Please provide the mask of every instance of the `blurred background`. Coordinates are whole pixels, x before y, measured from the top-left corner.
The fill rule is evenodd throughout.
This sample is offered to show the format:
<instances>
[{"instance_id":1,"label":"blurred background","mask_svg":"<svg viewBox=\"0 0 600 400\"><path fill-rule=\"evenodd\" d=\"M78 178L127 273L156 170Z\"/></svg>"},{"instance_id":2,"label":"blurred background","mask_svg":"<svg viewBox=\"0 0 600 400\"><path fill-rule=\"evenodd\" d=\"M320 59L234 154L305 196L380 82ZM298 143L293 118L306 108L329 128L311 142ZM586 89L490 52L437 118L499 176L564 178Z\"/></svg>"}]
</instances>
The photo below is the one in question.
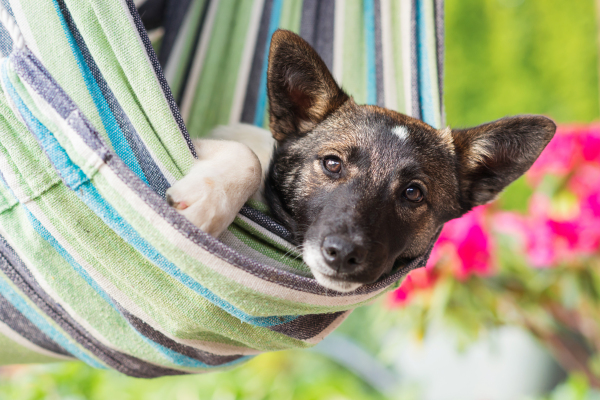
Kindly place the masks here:
<instances>
[{"instance_id":1,"label":"blurred background","mask_svg":"<svg viewBox=\"0 0 600 400\"><path fill-rule=\"evenodd\" d=\"M494 204L479 208L460 219L447 224L426 269L413 271L400 287L384 299L355 311L341 328L311 351L289 351L262 355L229 372L148 380L129 378L112 371L93 370L80 362L0 367L0 399L216 399L431 399L526 399L571 400L600 399L600 112L598 70L598 4L593 0L446 0L446 43L445 104L448 124L453 127L471 126L508 115L527 113L545 114L560 124L558 134L527 175L510 186Z\"/></svg>"}]
</instances>

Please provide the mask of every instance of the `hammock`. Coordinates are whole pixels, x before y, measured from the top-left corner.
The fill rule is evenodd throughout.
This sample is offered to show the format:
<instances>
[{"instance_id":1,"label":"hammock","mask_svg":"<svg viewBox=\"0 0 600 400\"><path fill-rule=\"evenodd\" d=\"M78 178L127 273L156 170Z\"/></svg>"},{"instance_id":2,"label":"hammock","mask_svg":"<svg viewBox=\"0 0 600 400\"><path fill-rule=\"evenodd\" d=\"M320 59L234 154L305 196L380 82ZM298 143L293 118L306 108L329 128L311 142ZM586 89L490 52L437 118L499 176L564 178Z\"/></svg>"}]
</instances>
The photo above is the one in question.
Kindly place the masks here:
<instances>
[{"instance_id":1,"label":"hammock","mask_svg":"<svg viewBox=\"0 0 600 400\"><path fill-rule=\"evenodd\" d=\"M217 240L202 232L165 203L165 190L184 175L194 161L190 136L202 136L216 125L242 121L266 126L266 57L271 34L278 26L300 33L320 52L336 77L357 102L382 105L419 118L436 127L441 127L442 1L427 0L303 0L214 0L150 1L140 7L149 16L155 3L167 15L160 53L161 66L132 0L0 0L0 50L4 54L0 67L0 364L77 358L96 368L113 368L130 376L147 377L211 371L231 367L261 352L313 346L336 328L354 309L393 288L412 269L425 265L427 255L398 266L391 275L349 293L337 293L318 285L289 239L289 232L266 215L263 204L246 204L231 227Z\"/></svg>"}]
</instances>

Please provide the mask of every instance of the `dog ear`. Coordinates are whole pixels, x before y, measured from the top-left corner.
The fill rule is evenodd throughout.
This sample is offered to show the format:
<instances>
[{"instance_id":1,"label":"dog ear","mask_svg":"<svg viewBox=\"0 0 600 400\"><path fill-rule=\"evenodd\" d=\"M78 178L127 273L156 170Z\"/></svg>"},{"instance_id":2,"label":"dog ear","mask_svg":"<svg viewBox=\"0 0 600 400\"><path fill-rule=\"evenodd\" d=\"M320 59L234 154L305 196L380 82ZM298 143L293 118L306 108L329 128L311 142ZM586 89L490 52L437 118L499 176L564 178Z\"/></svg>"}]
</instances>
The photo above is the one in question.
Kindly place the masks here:
<instances>
[{"instance_id":1,"label":"dog ear","mask_svg":"<svg viewBox=\"0 0 600 400\"><path fill-rule=\"evenodd\" d=\"M268 94L270 105L270 127L275 139L279 141L291 136L298 136L308 132L317 124L338 108L349 98L339 87L325 64L313 48L299 36L290 31L278 30L272 36L270 48L267 81Z\"/></svg>"},{"instance_id":2,"label":"dog ear","mask_svg":"<svg viewBox=\"0 0 600 400\"><path fill-rule=\"evenodd\" d=\"M460 193L462 212L466 212L475 206L484 204L494 199L505 187L527 171L538 157L554 135L556 128L555 123L547 117L524 115L526 116L509 117L468 129L452 131L455 148L458 160Z\"/></svg>"}]
</instances>

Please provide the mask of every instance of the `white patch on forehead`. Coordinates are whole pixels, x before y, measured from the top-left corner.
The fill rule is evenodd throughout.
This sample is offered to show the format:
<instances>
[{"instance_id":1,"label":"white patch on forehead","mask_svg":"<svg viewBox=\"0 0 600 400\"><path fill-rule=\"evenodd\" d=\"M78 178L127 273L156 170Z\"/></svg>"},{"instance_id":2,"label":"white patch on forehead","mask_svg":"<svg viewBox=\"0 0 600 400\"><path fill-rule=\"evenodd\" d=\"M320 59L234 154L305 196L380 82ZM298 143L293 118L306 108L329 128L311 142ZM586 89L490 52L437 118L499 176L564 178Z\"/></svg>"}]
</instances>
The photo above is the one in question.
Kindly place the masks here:
<instances>
[{"instance_id":1,"label":"white patch on forehead","mask_svg":"<svg viewBox=\"0 0 600 400\"><path fill-rule=\"evenodd\" d=\"M396 135L399 139L404 140L402 141L407 140L409 135L408 130L405 126L397 126L393 128L392 129L392 133Z\"/></svg>"}]
</instances>

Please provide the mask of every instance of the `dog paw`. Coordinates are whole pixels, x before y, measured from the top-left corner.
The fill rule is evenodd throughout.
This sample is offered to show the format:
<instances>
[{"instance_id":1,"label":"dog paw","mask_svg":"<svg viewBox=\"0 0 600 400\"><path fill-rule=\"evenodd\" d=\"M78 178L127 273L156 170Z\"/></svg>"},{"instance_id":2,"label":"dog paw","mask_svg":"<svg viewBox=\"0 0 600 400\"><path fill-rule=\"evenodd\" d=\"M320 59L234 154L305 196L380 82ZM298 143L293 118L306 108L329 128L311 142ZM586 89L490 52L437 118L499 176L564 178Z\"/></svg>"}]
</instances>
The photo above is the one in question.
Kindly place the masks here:
<instances>
[{"instance_id":1,"label":"dog paw","mask_svg":"<svg viewBox=\"0 0 600 400\"><path fill-rule=\"evenodd\" d=\"M166 197L167 202L181 214L201 229L213 236L217 237L224 232L227 227L232 223L239 209L236 199L228 198L225 193L226 191L222 183L217 182L215 177L201 177L197 176L192 180L187 177L177 183L167 190Z\"/></svg>"},{"instance_id":2,"label":"dog paw","mask_svg":"<svg viewBox=\"0 0 600 400\"><path fill-rule=\"evenodd\" d=\"M261 179L261 169L259 161L249 148L238 143L232 142L203 140L196 144L197 148L202 146L202 150L205 155L204 159L197 160L186 176L166 191L166 201L182 215L204 231L215 237L220 236L233 221L239 210L252 194L258 189Z\"/></svg>"}]
</instances>

